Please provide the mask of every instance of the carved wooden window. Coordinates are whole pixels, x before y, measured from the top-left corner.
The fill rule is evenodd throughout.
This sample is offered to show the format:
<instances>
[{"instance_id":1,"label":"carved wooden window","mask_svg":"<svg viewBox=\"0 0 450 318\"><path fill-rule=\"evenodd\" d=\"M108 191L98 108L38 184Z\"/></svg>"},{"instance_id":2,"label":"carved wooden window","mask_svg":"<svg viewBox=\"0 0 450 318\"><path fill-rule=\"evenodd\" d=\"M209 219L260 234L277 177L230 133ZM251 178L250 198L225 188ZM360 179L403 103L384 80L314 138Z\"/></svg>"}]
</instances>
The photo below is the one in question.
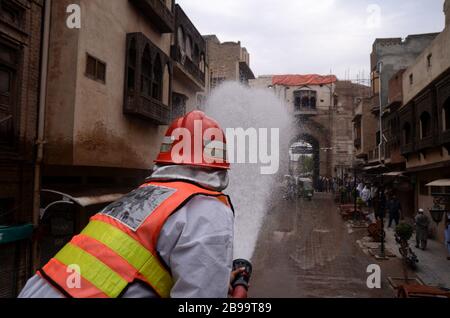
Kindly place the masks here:
<instances>
[{"instance_id":1,"label":"carved wooden window","mask_svg":"<svg viewBox=\"0 0 450 318\"><path fill-rule=\"evenodd\" d=\"M405 123L403 127L403 144L406 145L410 144L412 140L412 135L411 137L412 132L411 129L411 125L409 123Z\"/></svg>"},{"instance_id":2,"label":"carved wooden window","mask_svg":"<svg viewBox=\"0 0 450 318\"><path fill-rule=\"evenodd\" d=\"M152 97L157 100L162 101L163 76L163 74L161 62L159 55L157 55L153 66L152 91Z\"/></svg>"},{"instance_id":3,"label":"carved wooden window","mask_svg":"<svg viewBox=\"0 0 450 318\"><path fill-rule=\"evenodd\" d=\"M200 61L200 52L199 47L196 43L194 46L193 61L194 63L198 65L201 70Z\"/></svg>"},{"instance_id":4,"label":"carved wooden window","mask_svg":"<svg viewBox=\"0 0 450 318\"><path fill-rule=\"evenodd\" d=\"M148 45L146 45L142 57L142 63L141 84L141 93L148 97L152 96L152 70L151 55L150 50Z\"/></svg>"},{"instance_id":5,"label":"carved wooden window","mask_svg":"<svg viewBox=\"0 0 450 318\"><path fill-rule=\"evenodd\" d=\"M185 41L184 30L183 31L182 27L179 27L177 31L177 38L178 44L182 52L185 53L186 49Z\"/></svg>"},{"instance_id":6,"label":"carved wooden window","mask_svg":"<svg viewBox=\"0 0 450 318\"><path fill-rule=\"evenodd\" d=\"M136 40L132 39L130 43L129 48L127 53L128 57L127 74L127 87L129 91L134 91L136 88L136 79L135 79L137 64L137 55Z\"/></svg>"},{"instance_id":7,"label":"carved wooden window","mask_svg":"<svg viewBox=\"0 0 450 318\"><path fill-rule=\"evenodd\" d=\"M18 106L17 79L19 68L20 51L16 49L0 42L0 147L13 148L15 145L18 133Z\"/></svg>"},{"instance_id":8,"label":"carved wooden window","mask_svg":"<svg viewBox=\"0 0 450 318\"><path fill-rule=\"evenodd\" d=\"M0 20L1 20L20 29L24 28L24 16L25 11L23 7L14 2L10 0L0 0Z\"/></svg>"},{"instance_id":9,"label":"carved wooden window","mask_svg":"<svg viewBox=\"0 0 450 318\"><path fill-rule=\"evenodd\" d=\"M186 39L186 54L188 58L192 60L192 52L193 48L192 50L193 45L192 38L189 36L187 36Z\"/></svg>"},{"instance_id":10,"label":"carved wooden window","mask_svg":"<svg viewBox=\"0 0 450 318\"><path fill-rule=\"evenodd\" d=\"M200 56L199 67L202 72L205 73L206 68L205 63L205 55L203 52Z\"/></svg>"},{"instance_id":11,"label":"carved wooden window","mask_svg":"<svg viewBox=\"0 0 450 318\"><path fill-rule=\"evenodd\" d=\"M446 101L443 108L443 130L445 131L449 131L450 129L450 96Z\"/></svg>"},{"instance_id":12,"label":"carved wooden window","mask_svg":"<svg viewBox=\"0 0 450 318\"><path fill-rule=\"evenodd\" d=\"M165 125L169 123L171 115L169 101L170 103L171 89L172 65L169 57L157 46L142 33L128 33L127 38L126 65L124 101L124 113L129 114L136 115L144 119L147 119L157 124Z\"/></svg>"},{"instance_id":13,"label":"carved wooden window","mask_svg":"<svg viewBox=\"0 0 450 318\"><path fill-rule=\"evenodd\" d=\"M294 92L294 105L297 111L301 108L314 109L315 109L317 105L317 93L316 91L308 90L302 90Z\"/></svg>"},{"instance_id":14,"label":"carved wooden window","mask_svg":"<svg viewBox=\"0 0 450 318\"><path fill-rule=\"evenodd\" d=\"M429 113L428 112L424 112L420 117L420 135L421 139L427 138L427 137L431 136L431 117Z\"/></svg>"}]
</instances>

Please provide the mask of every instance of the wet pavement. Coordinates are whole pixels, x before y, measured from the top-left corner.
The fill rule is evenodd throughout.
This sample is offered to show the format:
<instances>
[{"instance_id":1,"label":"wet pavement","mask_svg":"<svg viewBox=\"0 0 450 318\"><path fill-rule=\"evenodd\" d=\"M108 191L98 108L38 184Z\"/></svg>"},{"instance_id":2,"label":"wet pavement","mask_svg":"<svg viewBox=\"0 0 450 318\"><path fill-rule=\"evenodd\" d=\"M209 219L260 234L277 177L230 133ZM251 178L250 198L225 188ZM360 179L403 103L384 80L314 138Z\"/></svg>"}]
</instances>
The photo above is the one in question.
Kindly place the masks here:
<instances>
[{"instance_id":1,"label":"wet pavement","mask_svg":"<svg viewBox=\"0 0 450 318\"><path fill-rule=\"evenodd\" d=\"M345 297L357 297L370 298L393 297L394 292L387 282L386 277L382 274L382 289L368 289L366 282L369 275L366 271L369 264L378 264L373 258L363 253L357 245L356 241L366 235L366 230L357 230L350 234L339 214L330 194L319 194L311 202L301 200L294 202L282 200L275 202L266 217L252 261L254 265L254 272L251 284L250 297L271 298L284 297L291 298L330 297L334 298ZM389 266L395 266L392 260Z\"/></svg>"}]
</instances>

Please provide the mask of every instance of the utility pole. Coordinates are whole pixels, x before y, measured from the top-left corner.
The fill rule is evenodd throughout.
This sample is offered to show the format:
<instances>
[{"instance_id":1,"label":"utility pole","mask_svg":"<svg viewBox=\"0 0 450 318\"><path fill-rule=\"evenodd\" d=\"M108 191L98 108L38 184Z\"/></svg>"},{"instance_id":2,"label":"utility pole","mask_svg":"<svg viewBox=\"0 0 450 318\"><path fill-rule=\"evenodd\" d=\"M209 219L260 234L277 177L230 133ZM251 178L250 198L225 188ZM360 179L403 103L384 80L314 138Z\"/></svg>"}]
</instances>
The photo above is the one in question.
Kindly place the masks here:
<instances>
[{"instance_id":1,"label":"utility pole","mask_svg":"<svg viewBox=\"0 0 450 318\"><path fill-rule=\"evenodd\" d=\"M378 64L379 82L379 126L380 132L379 137L380 139L378 147L379 149L379 162L382 167L385 165L382 159L383 135L383 125L382 121L383 113L382 87L382 76L383 62L379 60ZM381 223L381 236L380 257L384 259L385 257L385 238L384 221L384 217L385 211L380 211ZM384 193L384 183L383 170L381 170L380 183L381 191L382 189ZM381 192L380 194L380 201L381 199Z\"/></svg>"}]
</instances>

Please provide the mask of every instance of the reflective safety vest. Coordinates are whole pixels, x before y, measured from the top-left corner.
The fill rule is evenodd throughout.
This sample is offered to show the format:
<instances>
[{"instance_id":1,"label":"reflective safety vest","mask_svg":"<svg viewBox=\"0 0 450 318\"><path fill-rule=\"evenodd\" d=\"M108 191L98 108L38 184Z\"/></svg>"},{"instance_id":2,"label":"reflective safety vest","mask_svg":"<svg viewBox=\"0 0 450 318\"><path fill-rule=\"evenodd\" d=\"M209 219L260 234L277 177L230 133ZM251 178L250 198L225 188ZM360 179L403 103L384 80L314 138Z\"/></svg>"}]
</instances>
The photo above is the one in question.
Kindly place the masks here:
<instances>
[{"instance_id":1,"label":"reflective safety vest","mask_svg":"<svg viewBox=\"0 0 450 318\"><path fill-rule=\"evenodd\" d=\"M103 211L91 218L90 222L80 235L76 236L53 258L37 273L66 296L78 298L118 298L125 292L128 285L138 280L151 287L156 294L163 298L169 297L173 284L171 274L158 255L157 248L157 243L160 232L167 219L195 196L200 195L215 197L233 210L229 197L219 192L207 190L191 183L183 182L149 182L108 206Z\"/></svg>"}]
</instances>

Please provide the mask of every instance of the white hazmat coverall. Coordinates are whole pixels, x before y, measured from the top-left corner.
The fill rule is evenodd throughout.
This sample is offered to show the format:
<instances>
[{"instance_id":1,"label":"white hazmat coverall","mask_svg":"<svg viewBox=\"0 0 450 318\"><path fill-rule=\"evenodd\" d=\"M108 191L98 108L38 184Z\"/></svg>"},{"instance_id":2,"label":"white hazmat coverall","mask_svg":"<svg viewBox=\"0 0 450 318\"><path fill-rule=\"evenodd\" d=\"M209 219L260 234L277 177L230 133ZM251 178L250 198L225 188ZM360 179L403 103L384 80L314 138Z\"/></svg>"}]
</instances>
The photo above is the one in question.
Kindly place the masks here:
<instances>
[{"instance_id":1,"label":"white hazmat coverall","mask_svg":"<svg viewBox=\"0 0 450 318\"><path fill-rule=\"evenodd\" d=\"M169 218L164 225L158 239L157 250L171 271L174 283L171 293L171 298L227 298L233 255L233 235L234 217L231 209L215 198L204 196L196 196ZM212 190L221 191L228 186L228 175L226 171L195 168L184 166L163 166L156 168L149 180L186 180L197 183ZM62 294L43 278L36 275L28 281L18 298L64 298ZM156 294L148 287L141 283L132 283L121 297L128 298L157 298Z\"/></svg>"}]
</instances>

